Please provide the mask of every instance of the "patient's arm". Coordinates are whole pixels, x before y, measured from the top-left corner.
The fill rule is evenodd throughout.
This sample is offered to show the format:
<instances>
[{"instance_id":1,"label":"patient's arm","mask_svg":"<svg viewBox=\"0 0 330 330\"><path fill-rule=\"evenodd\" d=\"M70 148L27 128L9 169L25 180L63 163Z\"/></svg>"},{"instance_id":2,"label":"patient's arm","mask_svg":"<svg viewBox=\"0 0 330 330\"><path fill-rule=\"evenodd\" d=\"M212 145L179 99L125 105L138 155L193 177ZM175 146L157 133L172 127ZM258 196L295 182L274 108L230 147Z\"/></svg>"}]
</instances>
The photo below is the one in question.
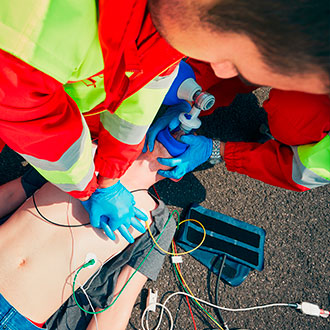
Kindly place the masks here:
<instances>
[{"instance_id":1,"label":"patient's arm","mask_svg":"<svg viewBox=\"0 0 330 330\"><path fill-rule=\"evenodd\" d=\"M26 196L25 192L21 183L21 178L17 178L17 179L11 181L6 183L6 184L0 186L0 218L1 218L7 215L16 209L26 200Z\"/></svg>"},{"instance_id":2,"label":"patient's arm","mask_svg":"<svg viewBox=\"0 0 330 330\"><path fill-rule=\"evenodd\" d=\"M124 330L125 330L129 321L134 304L147 279L147 277L141 273L137 272L132 279L125 288L124 290L112 307L106 311L100 314L97 314L97 318L99 329ZM118 294L129 278L135 270L131 267L127 265L123 269L120 274L114 291L115 293L114 298ZM88 330L96 330L95 321L93 317L87 329Z\"/></svg>"}]
</instances>

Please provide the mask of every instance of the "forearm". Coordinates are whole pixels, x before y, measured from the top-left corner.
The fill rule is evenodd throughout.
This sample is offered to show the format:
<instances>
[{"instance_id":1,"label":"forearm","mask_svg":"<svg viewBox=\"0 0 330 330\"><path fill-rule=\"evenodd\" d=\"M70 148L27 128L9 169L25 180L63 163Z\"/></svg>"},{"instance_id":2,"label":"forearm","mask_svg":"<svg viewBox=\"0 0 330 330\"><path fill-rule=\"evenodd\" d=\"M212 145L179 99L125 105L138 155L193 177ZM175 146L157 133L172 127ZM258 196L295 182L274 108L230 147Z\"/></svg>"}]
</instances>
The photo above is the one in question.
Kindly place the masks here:
<instances>
[{"instance_id":1,"label":"forearm","mask_svg":"<svg viewBox=\"0 0 330 330\"><path fill-rule=\"evenodd\" d=\"M7 215L16 209L26 200L26 196L25 192L21 183L21 178L18 178L5 184L1 186L0 187L0 218L1 218Z\"/></svg>"},{"instance_id":2,"label":"forearm","mask_svg":"<svg viewBox=\"0 0 330 330\"><path fill-rule=\"evenodd\" d=\"M95 165L96 169L99 173L99 184L104 184L103 180L113 179L117 179L121 178L139 155L143 147L144 140L143 138L135 144L131 144L121 141L116 137L111 134L102 124L99 135L98 146L95 158ZM103 116L112 116L111 114L107 114Z\"/></svg>"},{"instance_id":3,"label":"forearm","mask_svg":"<svg viewBox=\"0 0 330 330\"><path fill-rule=\"evenodd\" d=\"M7 53L0 51L0 87L6 97L0 98L0 137L8 146L20 154L31 164L48 180L73 196L77 198L91 195L96 188L96 181L91 153L91 142L88 128L75 103L64 90L62 84L53 78L23 62ZM6 72L14 72L10 76Z\"/></svg>"},{"instance_id":4,"label":"forearm","mask_svg":"<svg viewBox=\"0 0 330 330\"><path fill-rule=\"evenodd\" d=\"M111 330L125 330L129 321L130 316L136 300L146 281L147 281L147 277L138 272L133 276L133 277L117 300L112 307L111 307L106 311L97 315L98 328L105 329L109 328L109 324L111 324ZM123 269L120 274L118 278L114 292L116 297L129 278L135 270L131 267L127 265ZM88 326L87 330L95 330L96 328L95 319L93 318Z\"/></svg>"},{"instance_id":5,"label":"forearm","mask_svg":"<svg viewBox=\"0 0 330 330\"><path fill-rule=\"evenodd\" d=\"M293 153L290 147L273 140L272 140L262 144L258 143L240 142L227 142L225 146L224 159L226 166L229 171L240 173L272 185L295 191L306 191L308 188L302 186L293 181L292 176Z\"/></svg>"}]
</instances>

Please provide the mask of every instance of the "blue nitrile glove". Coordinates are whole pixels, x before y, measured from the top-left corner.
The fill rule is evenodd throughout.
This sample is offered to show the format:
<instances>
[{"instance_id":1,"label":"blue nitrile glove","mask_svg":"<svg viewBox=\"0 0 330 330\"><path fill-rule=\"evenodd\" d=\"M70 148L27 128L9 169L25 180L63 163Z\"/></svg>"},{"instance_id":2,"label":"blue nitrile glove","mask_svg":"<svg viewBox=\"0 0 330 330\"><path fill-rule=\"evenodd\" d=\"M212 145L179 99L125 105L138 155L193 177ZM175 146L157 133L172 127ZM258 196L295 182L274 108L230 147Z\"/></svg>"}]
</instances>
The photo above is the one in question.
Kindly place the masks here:
<instances>
[{"instance_id":1,"label":"blue nitrile glove","mask_svg":"<svg viewBox=\"0 0 330 330\"><path fill-rule=\"evenodd\" d=\"M174 129L180 125L179 117L180 113L184 112L188 112L192 109L189 103L184 101L184 102L168 108L164 115L157 120L149 129L146 135L146 138L143 150L143 152L147 152L148 147L150 152L152 152L154 148L155 139L160 131L169 126L170 131Z\"/></svg>"},{"instance_id":2,"label":"blue nitrile glove","mask_svg":"<svg viewBox=\"0 0 330 330\"><path fill-rule=\"evenodd\" d=\"M208 160L211 156L213 144L211 139L207 138L203 136L190 135L182 135L180 141L188 145L189 146L185 152L181 155L175 158L157 158L158 162L163 165L171 167L175 167L171 170L159 170L158 173L162 176L168 178L179 179L187 173L191 171L201 164Z\"/></svg>"},{"instance_id":3,"label":"blue nitrile glove","mask_svg":"<svg viewBox=\"0 0 330 330\"><path fill-rule=\"evenodd\" d=\"M138 218L144 221L148 220L148 217L141 211L135 207L134 208L135 203L133 195L118 181L117 183L112 186L105 188L97 189L87 201L82 202L82 204L90 216L90 221L92 226L98 228L102 228L107 236L114 241L115 239L114 231L118 229L121 235L130 243L134 242L133 236L129 233L128 228L132 226L143 234L145 231L145 227L135 218Z\"/></svg>"}]
</instances>

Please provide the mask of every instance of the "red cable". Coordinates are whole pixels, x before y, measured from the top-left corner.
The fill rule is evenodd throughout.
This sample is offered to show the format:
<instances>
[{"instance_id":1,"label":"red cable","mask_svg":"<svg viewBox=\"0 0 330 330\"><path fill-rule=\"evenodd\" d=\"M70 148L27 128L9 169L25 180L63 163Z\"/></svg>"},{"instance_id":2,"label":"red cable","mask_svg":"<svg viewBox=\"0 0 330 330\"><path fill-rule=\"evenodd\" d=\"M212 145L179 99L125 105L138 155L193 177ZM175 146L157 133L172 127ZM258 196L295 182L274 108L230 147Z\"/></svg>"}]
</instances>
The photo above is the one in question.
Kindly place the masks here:
<instances>
[{"instance_id":1,"label":"red cable","mask_svg":"<svg viewBox=\"0 0 330 330\"><path fill-rule=\"evenodd\" d=\"M197 329L195 321L191 307L188 296L185 296L186 298L189 309L192 319L194 327L195 330L197 330ZM176 245L174 241L174 238L173 240L173 244L175 253L177 253ZM179 264L177 264L178 271L181 273L181 270ZM185 284L183 283L182 283L183 285Z\"/></svg>"},{"instance_id":2,"label":"red cable","mask_svg":"<svg viewBox=\"0 0 330 330\"><path fill-rule=\"evenodd\" d=\"M189 309L192 319L194 327L194 330L198 330L197 329L195 321L191 307L189 300L189 299L186 295L186 298ZM154 185L152 186L158 199L160 199L160 197ZM175 246L174 238L173 240L173 244L175 252L176 253L177 253L176 244ZM179 271L180 273L181 271L179 264L177 264L177 267Z\"/></svg>"},{"instance_id":3,"label":"red cable","mask_svg":"<svg viewBox=\"0 0 330 330\"><path fill-rule=\"evenodd\" d=\"M160 197L154 185L152 186L158 199L160 199Z\"/></svg>"},{"instance_id":4,"label":"red cable","mask_svg":"<svg viewBox=\"0 0 330 330\"><path fill-rule=\"evenodd\" d=\"M196 324L194 318L193 314L189 300L189 299L186 295L186 298L189 309L192 319L194 325L194 329L197 330Z\"/></svg>"}]
</instances>

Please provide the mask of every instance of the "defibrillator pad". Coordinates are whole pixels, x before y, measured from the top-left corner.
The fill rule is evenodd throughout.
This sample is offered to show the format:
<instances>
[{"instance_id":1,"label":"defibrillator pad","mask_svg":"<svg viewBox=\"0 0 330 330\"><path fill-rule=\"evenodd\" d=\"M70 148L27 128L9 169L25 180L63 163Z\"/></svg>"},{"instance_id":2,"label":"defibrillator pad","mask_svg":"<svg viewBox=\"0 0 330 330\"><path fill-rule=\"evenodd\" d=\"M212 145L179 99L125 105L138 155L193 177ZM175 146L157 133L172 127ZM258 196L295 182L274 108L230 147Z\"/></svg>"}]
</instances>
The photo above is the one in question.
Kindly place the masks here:
<instances>
[{"instance_id":1,"label":"defibrillator pad","mask_svg":"<svg viewBox=\"0 0 330 330\"><path fill-rule=\"evenodd\" d=\"M262 270L264 263L264 252L265 232L263 229L231 217L205 208L197 204L193 204L186 213L185 219L194 219L200 222L205 228L206 232L206 236L205 240L200 248L190 254L206 266L212 271L216 273L219 271L219 260L221 260L221 256L226 255L225 267L221 278L233 286L236 286L243 282L251 269ZM198 245L203 240L203 229L196 222L188 221L180 225L176 241L178 245L187 251Z\"/></svg>"}]
</instances>

